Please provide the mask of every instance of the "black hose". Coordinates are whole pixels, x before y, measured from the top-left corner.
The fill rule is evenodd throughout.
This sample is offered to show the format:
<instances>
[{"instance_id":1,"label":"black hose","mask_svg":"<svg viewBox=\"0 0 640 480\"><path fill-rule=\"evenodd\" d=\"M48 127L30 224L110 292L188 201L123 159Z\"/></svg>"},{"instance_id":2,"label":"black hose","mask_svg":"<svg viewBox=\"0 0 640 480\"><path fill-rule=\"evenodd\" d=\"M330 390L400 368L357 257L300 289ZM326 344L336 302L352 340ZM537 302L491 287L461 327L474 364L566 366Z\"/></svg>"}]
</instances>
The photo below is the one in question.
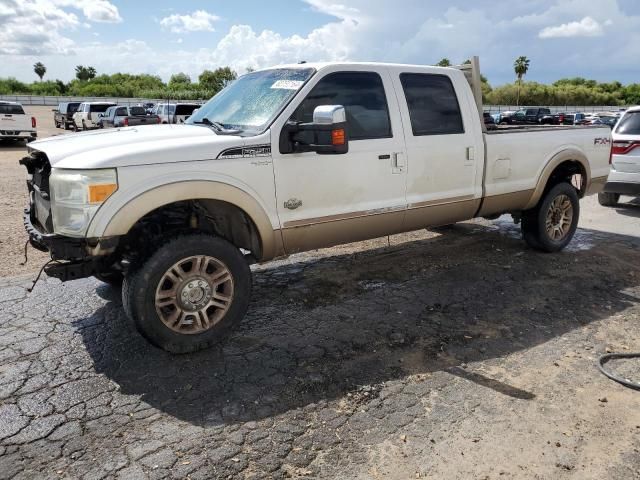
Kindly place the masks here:
<instances>
[{"instance_id":1,"label":"black hose","mask_svg":"<svg viewBox=\"0 0 640 480\"><path fill-rule=\"evenodd\" d=\"M613 359L621 359L640 358L640 353L609 353L601 356L598 360L598 367L601 372L602 373L609 378L631 389L640 390L640 383L633 382L628 379L623 378L617 375L612 373L604 368L604 365L609 361Z\"/></svg>"}]
</instances>

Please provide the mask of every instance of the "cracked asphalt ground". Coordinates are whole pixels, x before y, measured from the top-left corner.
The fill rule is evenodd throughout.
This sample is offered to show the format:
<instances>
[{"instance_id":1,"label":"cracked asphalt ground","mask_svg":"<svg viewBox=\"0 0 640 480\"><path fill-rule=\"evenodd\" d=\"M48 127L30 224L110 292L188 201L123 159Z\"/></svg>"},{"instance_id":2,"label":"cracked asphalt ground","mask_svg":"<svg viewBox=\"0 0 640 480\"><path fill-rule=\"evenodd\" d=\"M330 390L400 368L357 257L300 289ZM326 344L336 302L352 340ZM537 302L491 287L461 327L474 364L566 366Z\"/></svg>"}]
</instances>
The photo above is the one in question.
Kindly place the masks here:
<instances>
[{"instance_id":1,"label":"cracked asphalt ground","mask_svg":"<svg viewBox=\"0 0 640 480\"><path fill-rule=\"evenodd\" d=\"M247 319L221 348L175 357L151 346L135 332L123 313L118 292L94 279L63 284L46 278L28 295L26 278L4 279L0 288L0 398L0 478L325 478L329 479L492 478L640 478L640 395L606 379L595 368L596 357L607 350L639 350L640 238L593 228L611 219L638 229L640 212L633 205L617 210L600 208L593 199L587 199L582 229L569 250L553 256L528 250L507 223L470 223L439 231L405 235L315 252L255 268L253 298ZM637 363L616 366L638 378Z\"/></svg>"}]
</instances>

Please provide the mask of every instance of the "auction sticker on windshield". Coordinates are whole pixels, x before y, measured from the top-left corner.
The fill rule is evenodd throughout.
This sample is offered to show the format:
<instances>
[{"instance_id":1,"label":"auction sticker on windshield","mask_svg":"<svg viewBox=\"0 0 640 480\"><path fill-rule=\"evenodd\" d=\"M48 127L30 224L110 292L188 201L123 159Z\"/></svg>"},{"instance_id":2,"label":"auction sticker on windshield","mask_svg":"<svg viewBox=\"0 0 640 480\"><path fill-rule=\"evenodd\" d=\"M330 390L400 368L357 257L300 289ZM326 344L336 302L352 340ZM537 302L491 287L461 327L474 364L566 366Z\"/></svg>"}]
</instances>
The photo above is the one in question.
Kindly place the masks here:
<instances>
[{"instance_id":1,"label":"auction sticker on windshield","mask_svg":"<svg viewBox=\"0 0 640 480\"><path fill-rule=\"evenodd\" d=\"M278 80L270 87L273 89L279 89L298 90L302 86L304 82L299 80Z\"/></svg>"}]
</instances>

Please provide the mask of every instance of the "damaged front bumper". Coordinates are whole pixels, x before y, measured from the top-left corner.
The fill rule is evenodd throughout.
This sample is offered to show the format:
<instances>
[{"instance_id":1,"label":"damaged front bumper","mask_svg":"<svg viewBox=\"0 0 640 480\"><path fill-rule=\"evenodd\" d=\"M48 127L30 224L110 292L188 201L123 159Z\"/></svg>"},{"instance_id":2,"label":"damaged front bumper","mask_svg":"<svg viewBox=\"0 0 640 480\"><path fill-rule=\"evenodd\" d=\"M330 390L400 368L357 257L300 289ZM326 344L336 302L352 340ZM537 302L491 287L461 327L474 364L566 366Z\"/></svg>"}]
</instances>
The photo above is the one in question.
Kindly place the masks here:
<instances>
[{"instance_id":1,"label":"damaged front bumper","mask_svg":"<svg viewBox=\"0 0 640 480\"><path fill-rule=\"evenodd\" d=\"M25 208L23 218L23 222L29 238L29 242L35 249L49 253L53 262L45 266L44 270L47 275L65 281L92 276L104 269L105 260L114 252L118 244L119 237L113 237L97 239L76 238L50 233L43 233L33 224L31 208Z\"/></svg>"}]
</instances>

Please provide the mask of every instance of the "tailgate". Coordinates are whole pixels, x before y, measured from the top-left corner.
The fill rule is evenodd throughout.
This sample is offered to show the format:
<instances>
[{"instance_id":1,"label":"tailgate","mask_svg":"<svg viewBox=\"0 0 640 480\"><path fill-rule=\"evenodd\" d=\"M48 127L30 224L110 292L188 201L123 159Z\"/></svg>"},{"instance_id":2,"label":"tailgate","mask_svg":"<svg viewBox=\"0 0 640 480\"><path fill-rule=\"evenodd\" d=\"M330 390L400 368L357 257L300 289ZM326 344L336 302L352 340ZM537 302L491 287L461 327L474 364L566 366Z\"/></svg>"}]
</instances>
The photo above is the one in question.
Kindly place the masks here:
<instances>
[{"instance_id":1,"label":"tailgate","mask_svg":"<svg viewBox=\"0 0 640 480\"><path fill-rule=\"evenodd\" d=\"M128 116L128 126L148 125L152 125L160 123L157 116Z\"/></svg>"},{"instance_id":2,"label":"tailgate","mask_svg":"<svg viewBox=\"0 0 640 480\"><path fill-rule=\"evenodd\" d=\"M31 117L23 114L0 114L0 130L5 131L31 131L33 130L31 121Z\"/></svg>"}]
</instances>

